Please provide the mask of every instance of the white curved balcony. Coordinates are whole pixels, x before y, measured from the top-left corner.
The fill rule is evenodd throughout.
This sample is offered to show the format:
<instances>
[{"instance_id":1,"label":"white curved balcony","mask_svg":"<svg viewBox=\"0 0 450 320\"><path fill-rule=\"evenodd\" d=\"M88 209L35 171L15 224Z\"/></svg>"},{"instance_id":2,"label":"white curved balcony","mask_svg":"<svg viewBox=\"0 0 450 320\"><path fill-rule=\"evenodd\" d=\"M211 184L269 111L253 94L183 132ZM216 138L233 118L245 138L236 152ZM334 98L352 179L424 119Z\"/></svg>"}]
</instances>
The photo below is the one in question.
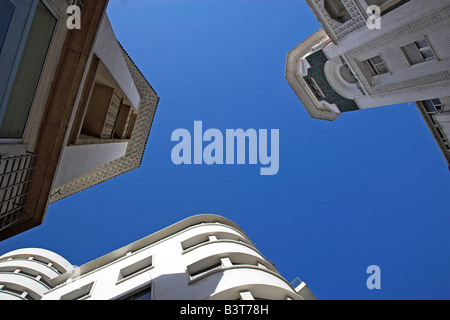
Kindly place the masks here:
<instances>
[{"instance_id":1,"label":"white curved balcony","mask_svg":"<svg viewBox=\"0 0 450 320\"><path fill-rule=\"evenodd\" d=\"M26 271L33 270L31 273L40 275L48 281L60 275L52 268L46 265L37 262L33 260L29 260L13 259L15 260L0 261L0 273L7 272L14 272L14 270L19 269Z\"/></svg>"},{"instance_id":2,"label":"white curved balcony","mask_svg":"<svg viewBox=\"0 0 450 320\"><path fill-rule=\"evenodd\" d=\"M49 289L43 284L37 280L25 275L20 274L16 273L0 273L0 283L4 285L11 285L23 288L23 291L27 291L34 299L40 299Z\"/></svg>"},{"instance_id":3,"label":"white curved balcony","mask_svg":"<svg viewBox=\"0 0 450 320\"><path fill-rule=\"evenodd\" d=\"M14 300L24 300L24 298L22 298L19 296L15 294L11 293L4 292L0 292L0 301L4 301L9 300L9 301Z\"/></svg>"},{"instance_id":4,"label":"white curved balcony","mask_svg":"<svg viewBox=\"0 0 450 320\"><path fill-rule=\"evenodd\" d=\"M238 241L232 240L219 240L203 243L191 248L184 254L189 264L206 258L214 255L229 256L233 254L240 253L252 256L259 260L268 262L262 254L254 247L244 243Z\"/></svg>"},{"instance_id":5,"label":"white curved balcony","mask_svg":"<svg viewBox=\"0 0 450 320\"><path fill-rule=\"evenodd\" d=\"M188 228L183 234L186 238L187 239L190 237L196 236L200 234L207 233L207 234L226 233L231 233L237 236L242 238L247 239L247 236L238 230L230 226L218 223L204 223L200 224L194 225Z\"/></svg>"},{"instance_id":6,"label":"white curved balcony","mask_svg":"<svg viewBox=\"0 0 450 320\"><path fill-rule=\"evenodd\" d=\"M202 278L189 285L197 299L211 299L226 300L239 298L239 291L250 291L254 297L273 300L284 300L288 297L291 299L302 300L302 298L296 294L293 288L278 274L262 267L247 265L241 265L215 269L202 276Z\"/></svg>"},{"instance_id":7,"label":"white curved balcony","mask_svg":"<svg viewBox=\"0 0 450 320\"><path fill-rule=\"evenodd\" d=\"M44 262L51 262L56 268L62 272L65 272L74 268L66 259L55 253L51 251L43 249L35 248L26 248L24 249L20 249L12 251L0 256L0 261L6 260L10 258L17 259L17 258L22 259L26 259L30 257L35 257L35 258Z\"/></svg>"}]
</instances>

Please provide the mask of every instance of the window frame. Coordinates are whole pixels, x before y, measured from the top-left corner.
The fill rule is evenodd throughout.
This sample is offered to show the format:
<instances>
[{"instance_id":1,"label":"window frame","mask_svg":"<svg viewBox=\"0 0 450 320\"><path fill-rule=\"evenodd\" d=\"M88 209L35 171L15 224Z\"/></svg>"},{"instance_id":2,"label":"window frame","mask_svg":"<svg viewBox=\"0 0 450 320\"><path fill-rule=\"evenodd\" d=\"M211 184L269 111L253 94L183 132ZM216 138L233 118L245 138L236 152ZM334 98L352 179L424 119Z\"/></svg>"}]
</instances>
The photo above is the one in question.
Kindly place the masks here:
<instances>
[{"instance_id":1,"label":"window frame","mask_svg":"<svg viewBox=\"0 0 450 320\"><path fill-rule=\"evenodd\" d=\"M79 105L68 143L69 146L76 145L107 143L129 142L133 133L138 115L137 111L128 100L106 66L98 56L94 54L90 64L88 73L83 90L81 104ZM94 110L90 104L95 93L94 88L101 86L107 88L112 92L111 97L117 93L120 98L120 103L119 108L115 116L114 124L109 137L101 137L101 135L84 135L83 132L86 118L89 116L89 112ZM122 114L123 109L128 109L129 115L127 123L124 127L123 132L118 136L116 131L121 123ZM102 121L102 128L104 128L108 115L108 111L111 109L111 98L107 103L104 101L108 106Z\"/></svg>"},{"instance_id":2,"label":"window frame","mask_svg":"<svg viewBox=\"0 0 450 320\"><path fill-rule=\"evenodd\" d=\"M34 91L31 99L27 117L23 124L24 124L21 137L10 137L0 138L0 144L17 144L24 143L27 139L30 124L37 107L35 104L40 95L40 90L43 89L43 81L48 82L48 79L44 79L43 74L50 71L50 67L49 64L54 64L54 62L50 62L56 49L55 43L57 42L60 34L60 23L61 17L56 8L47 0L33 0L29 7L34 9L34 13L27 16L25 20L25 24L22 31L23 36L17 45L17 49L21 52L13 59L10 70L13 76L9 78L5 84L5 89L4 96L6 99L2 102L6 112L11 97L10 95L14 88L16 81L17 72L23 58L23 51L29 39L30 33L30 29L35 19L37 8L40 2L55 19L55 23L48 45L46 52L38 78L36 82ZM11 20L5 38L10 30L12 21ZM13 14L12 20L14 20L15 11ZM2 114L2 120L4 115Z\"/></svg>"},{"instance_id":3,"label":"window frame","mask_svg":"<svg viewBox=\"0 0 450 320\"><path fill-rule=\"evenodd\" d=\"M417 65L419 65L423 63L428 61L439 60L439 59L428 37L424 35L424 37L420 39L407 44L401 47L401 50L405 58L410 66ZM422 57L421 61L414 62L412 57L410 57L407 51L407 47L415 47L415 50L416 48L418 54ZM427 51L431 52L433 56L426 58L423 52L427 52ZM423 42L421 41L426 41L426 45L422 47L420 46L419 42Z\"/></svg>"},{"instance_id":4,"label":"window frame","mask_svg":"<svg viewBox=\"0 0 450 320\"><path fill-rule=\"evenodd\" d=\"M383 55L379 54L377 55L365 60L364 63L368 68L372 76L377 76L385 74L391 73L389 68L382 56ZM381 72L378 68L379 66L383 66L386 70L385 72ZM378 62L376 62L372 60L377 58L378 58L382 61L377 63Z\"/></svg>"}]
</instances>

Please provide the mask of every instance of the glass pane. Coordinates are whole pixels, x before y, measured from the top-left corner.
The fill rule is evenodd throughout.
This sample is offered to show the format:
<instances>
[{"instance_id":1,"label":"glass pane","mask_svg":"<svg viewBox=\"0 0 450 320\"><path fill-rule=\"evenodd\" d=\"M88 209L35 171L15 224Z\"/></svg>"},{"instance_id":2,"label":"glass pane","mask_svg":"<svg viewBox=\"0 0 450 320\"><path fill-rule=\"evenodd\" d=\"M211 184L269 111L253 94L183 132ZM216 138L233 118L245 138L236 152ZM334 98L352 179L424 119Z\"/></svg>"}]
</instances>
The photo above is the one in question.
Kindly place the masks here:
<instances>
[{"instance_id":1,"label":"glass pane","mask_svg":"<svg viewBox=\"0 0 450 320\"><path fill-rule=\"evenodd\" d=\"M423 57L425 60L429 60L434 58L434 54L432 50L430 49L428 49L421 52L421 53Z\"/></svg>"},{"instance_id":2,"label":"glass pane","mask_svg":"<svg viewBox=\"0 0 450 320\"><path fill-rule=\"evenodd\" d=\"M10 24L13 14L14 14L15 6L9 1L2 0L1 2L0 0L0 52L1 52Z\"/></svg>"},{"instance_id":3,"label":"glass pane","mask_svg":"<svg viewBox=\"0 0 450 320\"><path fill-rule=\"evenodd\" d=\"M48 49L53 35L57 20L43 3L39 1L19 66L9 100L2 121L0 129L0 138L18 139L22 138L28 117L47 54Z\"/></svg>"},{"instance_id":4,"label":"glass pane","mask_svg":"<svg viewBox=\"0 0 450 320\"><path fill-rule=\"evenodd\" d=\"M424 106L427 111L427 112L432 113L436 112L436 110L431 100L425 100L427 101L422 101Z\"/></svg>"},{"instance_id":5,"label":"glass pane","mask_svg":"<svg viewBox=\"0 0 450 320\"><path fill-rule=\"evenodd\" d=\"M429 46L427 40L425 39L423 39L415 42L417 46L419 49L424 48Z\"/></svg>"},{"instance_id":6,"label":"glass pane","mask_svg":"<svg viewBox=\"0 0 450 320\"><path fill-rule=\"evenodd\" d=\"M439 100L441 99L433 99L431 100L435 106L440 105L443 103Z\"/></svg>"},{"instance_id":7,"label":"glass pane","mask_svg":"<svg viewBox=\"0 0 450 320\"><path fill-rule=\"evenodd\" d=\"M380 56L376 56L371 59L371 60L375 65L383 63L383 62Z\"/></svg>"},{"instance_id":8,"label":"glass pane","mask_svg":"<svg viewBox=\"0 0 450 320\"><path fill-rule=\"evenodd\" d=\"M381 64L376 67L378 73L381 74L388 73L388 69L387 68L384 64Z\"/></svg>"},{"instance_id":9,"label":"glass pane","mask_svg":"<svg viewBox=\"0 0 450 320\"><path fill-rule=\"evenodd\" d=\"M151 300L151 289L148 289L144 291L135 295L135 299L133 300Z\"/></svg>"}]
</instances>

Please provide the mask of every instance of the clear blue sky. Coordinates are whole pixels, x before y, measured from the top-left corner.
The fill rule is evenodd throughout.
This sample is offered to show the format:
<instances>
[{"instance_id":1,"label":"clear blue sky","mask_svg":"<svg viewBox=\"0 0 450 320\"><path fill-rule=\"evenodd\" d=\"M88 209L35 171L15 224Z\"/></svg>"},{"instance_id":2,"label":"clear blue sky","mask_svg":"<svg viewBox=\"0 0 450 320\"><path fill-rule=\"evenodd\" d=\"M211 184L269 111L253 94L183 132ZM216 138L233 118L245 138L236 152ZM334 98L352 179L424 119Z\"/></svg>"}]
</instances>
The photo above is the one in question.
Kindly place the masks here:
<instances>
[{"instance_id":1,"label":"clear blue sky","mask_svg":"<svg viewBox=\"0 0 450 320\"><path fill-rule=\"evenodd\" d=\"M141 168L49 206L45 223L39 227L0 243L0 254L22 247L41 247L59 253L75 265L80 265L150 234L192 215L210 213L225 216L240 225L263 254L276 265L280 273L289 281L300 276L319 299L450 299L450 275L448 271L450 246L450 211L448 205L450 190L450 172L435 142L416 108L407 104L346 113L333 122L311 119L284 79L286 53L321 27L303 0L111 0L108 12L118 38L161 98ZM176 166L171 162L171 134L177 128L192 130L196 120L203 121L204 128L231 129L280 129L280 170L276 176L259 176L260 165ZM366 267L377 264L381 269L381 290L368 290Z\"/></svg>"}]
</instances>

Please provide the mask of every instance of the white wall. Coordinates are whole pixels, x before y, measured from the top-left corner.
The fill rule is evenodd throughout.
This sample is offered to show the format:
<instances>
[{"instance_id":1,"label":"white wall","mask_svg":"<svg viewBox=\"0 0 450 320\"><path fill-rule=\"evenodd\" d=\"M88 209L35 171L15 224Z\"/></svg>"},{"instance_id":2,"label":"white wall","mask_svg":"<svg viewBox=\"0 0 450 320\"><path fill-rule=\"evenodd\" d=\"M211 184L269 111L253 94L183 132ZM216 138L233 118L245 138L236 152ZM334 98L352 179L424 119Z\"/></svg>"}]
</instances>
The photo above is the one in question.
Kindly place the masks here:
<instances>
[{"instance_id":1,"label":"white wall","mask_svg":"<svg viewBox=\"0 0 450 320\"><path fill-rule=\"evenodd\" d=\"M118 43L112 27L107 15L105 15L102 22L94 47L93 51L102 61L111 73L114 78L135 109L138 109L140 98L136 87L133 81L129 70L124 59L122 51Z\"/></svg>"},{"instance_id":2,"label":"white wall","mask_svg":"<svg viewBox=\"0 0 450 320\"><path fill-rule=\"evenodd\" d=\"M194 299L205 299L215 294L219 298L238 298L238 290L245 290L256 291L259 296L266 294L283 299L288 295L293 299L301 299L281 276L275 270L262 266L247 266L243 265L226 267L197 281L191 281L187 271L187 266L204 258L213 255L224 257L240 254L247 255L251 258L259 259L270 267L270 263L250 244L246 245L232 240L217 240L183 251L181 242L201 233L216 234L222 232L227 232L246 240L246 237L237 230L229 226L216 223L206 223L190 227L127 256L120 258L115 261L73 280L59 286L45 295L43 300L57 300L62 296L76 289L93 282L94 285L89 299L100 300L117 299L132 292L137 288L152 284L152 299L161 300ZM127 280L117 283L121 269L143 259L151 255L154 263L152 268Z\"/></svg>"},{"instance_id":3,"label":"white wall","mask_svg":"<svg viewBox=\"0 0 450 320\"><path fill-rule=\"evenodd\" d=\"M63 151L60 162L53 185L53 189L54 189L97 168L110 162L116 160L125 155L128 142L121 142L119 143L91 144L75 146L66 146Z\"/></svg>"}]
</instances>

